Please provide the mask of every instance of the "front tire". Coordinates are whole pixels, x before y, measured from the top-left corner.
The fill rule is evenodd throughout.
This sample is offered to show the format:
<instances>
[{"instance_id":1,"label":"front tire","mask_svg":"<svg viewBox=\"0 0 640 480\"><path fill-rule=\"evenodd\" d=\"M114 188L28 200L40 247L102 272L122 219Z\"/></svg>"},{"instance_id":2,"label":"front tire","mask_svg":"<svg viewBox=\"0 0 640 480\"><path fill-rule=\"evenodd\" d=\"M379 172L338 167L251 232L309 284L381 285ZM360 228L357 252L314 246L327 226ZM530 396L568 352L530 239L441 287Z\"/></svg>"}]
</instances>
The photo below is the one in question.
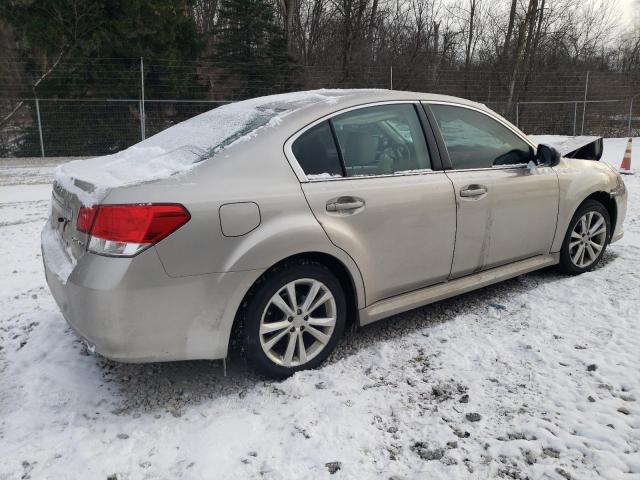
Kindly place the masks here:
<instances>
[{"instance_id":1,"label":"front tire","mask_svg":"<svg viewBox=\"0 0 640 480\"><path fill-rule=\"evenodd\" d=\"M341 284L326 266L316 262L303 260L286 264L266 274L256 285L250 295L243 313L243 344L247 360L251 366L261 373L273 378L285 378L300 370L315 368L321 364L334 349L344 330L346 318L346 300Z\"/></svg>"},{"instance_id":2,"label":"front tire","mask_svg":"<svg viewBox=\"0 0 640 480\"><path fill-rule=\"evenodd\" d=\"M610 239L611 225L609 213L601 203L595 200L587 200L578 208L571 221L561 248L559 269L565 274L576 275L589 271L596 267L603 255Z\"/></svg>"}]
</instances>

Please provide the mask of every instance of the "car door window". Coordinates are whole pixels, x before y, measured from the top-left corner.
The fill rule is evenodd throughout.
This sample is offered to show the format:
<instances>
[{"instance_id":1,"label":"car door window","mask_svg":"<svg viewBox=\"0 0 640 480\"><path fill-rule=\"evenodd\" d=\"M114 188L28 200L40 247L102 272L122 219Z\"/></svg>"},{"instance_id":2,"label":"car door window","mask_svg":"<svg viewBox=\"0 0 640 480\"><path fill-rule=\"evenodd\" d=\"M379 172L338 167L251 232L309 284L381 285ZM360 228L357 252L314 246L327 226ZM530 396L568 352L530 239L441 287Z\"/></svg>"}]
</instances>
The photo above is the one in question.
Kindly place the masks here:
<instances>
[{"instance_id":1,"label":"car door window","mask_svg":"<svg viewBox=\"0 0 640 480\"><path fill-rule=\"evenodd\" d=\"M468 108L435 104L429 105L435 117L446 146L453 169L464 169L487 168L509 165L525 164L529 162L532 153L529 144L502 124L482 113Z\"/></svg>"},{"instance_id":2,"label":"car door window","mask_svg":"<svg viewBox=\"0 0 640 480\"><path fill-rule=\"evenodd\" d=\"M293 143L291 148L293 153L304 172L309 177L331 177L335 176L339 177L343 175L343 171L339 156L328 121L324 121L306 131L298 138Z\"/></svg>"},{"instance_id":3,"label":"car door window","mask_svg":"<svg viewBox=\"0 0 640 480\"><path fill-rule=\"evenodd\" d=\"M413 104L396 104L366 107L340 114L331 119L337 137L346 175L350 177L354 176L385 175L411 171L431 169L431 163L420 122Z\"/></svg>"}]
</instances>

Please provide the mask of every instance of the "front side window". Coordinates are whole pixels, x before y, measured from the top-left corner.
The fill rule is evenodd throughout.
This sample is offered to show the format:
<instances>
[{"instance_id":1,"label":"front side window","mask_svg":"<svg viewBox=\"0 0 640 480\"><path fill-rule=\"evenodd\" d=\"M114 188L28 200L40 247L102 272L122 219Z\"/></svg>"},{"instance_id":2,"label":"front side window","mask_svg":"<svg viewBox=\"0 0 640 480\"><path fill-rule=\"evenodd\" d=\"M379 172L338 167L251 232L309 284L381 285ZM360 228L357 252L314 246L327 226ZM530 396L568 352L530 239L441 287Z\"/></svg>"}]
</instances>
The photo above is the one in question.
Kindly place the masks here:
<instances>
[{"instance_id":1,"label":"front side window","mask_svg":"<svg viewBox=\"0 0 640 480\"><path fill-rule=\"evenodd\" d=\"M293 143L291 148L293 153L304 172L309 177L324 177L343 176L342 168L329 123L325 121L306 131L298 138Z\"/></svg>"},{"instance_id":2,"label":"front side window","mask_svg":"<svg viewBox=\"0 0 640 480\"><path fill-rule=\"evenodd\" d=\"M431 169L431 163L421 125L413 104L397 104L366 107L347 112L336 116L331 119L337 138L345 170L347 176L385 175L410 171Z\"/></svg>"},{"instance_id":3,"label":"front side window","mask_svg":"<svg viewBox=\"0 0 640 480\"><path fill-rule=\"evenodd\" d=\"M499 122L482 113L467 108L454 106L432 104L430 107L435 117L444 140L453 168L458 169L489 168L499 166L525 164L531 159L531 150L529 145L521 138Z\"/></svg>"}]
</instances>

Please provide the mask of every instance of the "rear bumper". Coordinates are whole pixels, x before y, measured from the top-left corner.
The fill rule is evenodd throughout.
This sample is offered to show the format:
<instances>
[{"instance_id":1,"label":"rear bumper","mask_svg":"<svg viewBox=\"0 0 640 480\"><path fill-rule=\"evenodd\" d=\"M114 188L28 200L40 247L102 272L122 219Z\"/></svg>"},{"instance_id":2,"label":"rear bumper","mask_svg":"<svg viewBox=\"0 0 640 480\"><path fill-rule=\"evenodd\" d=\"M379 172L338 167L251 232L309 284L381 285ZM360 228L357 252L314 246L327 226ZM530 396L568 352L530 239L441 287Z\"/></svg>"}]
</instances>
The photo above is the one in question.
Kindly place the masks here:
<instances>
[{"instance_id":1,"label":"rear bumper","mask_svg":"<svg viewBox=\"0 0 640 480\"><path fill-rule=\"evenodd\" d=\"M43 258L47 283L64 317L75 332L87 342L90 348L110 359L127 362L144 362L199 359L217 359L226 357L230 332L237 309L245 293L262 271L231 272L174 278L167 275L153 247L132 258L112 258L86 253L72 269L66 280L57 274L47 256L55 256L57 252L49 252L51 242L43 242Z\"/></svg>"}]
</instances>

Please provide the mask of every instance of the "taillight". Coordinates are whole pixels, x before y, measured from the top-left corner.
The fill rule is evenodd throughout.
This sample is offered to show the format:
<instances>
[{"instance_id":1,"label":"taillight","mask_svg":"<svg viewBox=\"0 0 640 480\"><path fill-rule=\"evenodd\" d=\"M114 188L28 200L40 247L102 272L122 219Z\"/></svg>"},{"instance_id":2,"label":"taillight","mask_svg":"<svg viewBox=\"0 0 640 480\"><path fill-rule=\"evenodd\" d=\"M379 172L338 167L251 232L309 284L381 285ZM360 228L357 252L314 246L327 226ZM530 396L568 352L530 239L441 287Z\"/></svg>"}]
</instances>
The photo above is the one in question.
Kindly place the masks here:
<instances>
[{"instance_id":1,"label":"taillight","mask_svg":"<svg viewBox=\"0 0 640 480\"><path fill-rule=\"evenodd\" d=\"M188 222L190 215L183 205L173 204L132 204L130 205L107 205L88 207L82 207L79 212L76 225L77 229L90 235L88 249L94 253L119 256L133 256L166 237Z\"/></svg>"},{"instance_id":2,"label":"taillight","mask_svg":"<svg viewBox=\"0 0 640 480\"><path fill-rule=\"evenodd\" d=\"M94 206L90 207L81 207L79 211L76 226L77 230L84 233L90 233L98 209Z\"/></svg>"}]
</instances>

